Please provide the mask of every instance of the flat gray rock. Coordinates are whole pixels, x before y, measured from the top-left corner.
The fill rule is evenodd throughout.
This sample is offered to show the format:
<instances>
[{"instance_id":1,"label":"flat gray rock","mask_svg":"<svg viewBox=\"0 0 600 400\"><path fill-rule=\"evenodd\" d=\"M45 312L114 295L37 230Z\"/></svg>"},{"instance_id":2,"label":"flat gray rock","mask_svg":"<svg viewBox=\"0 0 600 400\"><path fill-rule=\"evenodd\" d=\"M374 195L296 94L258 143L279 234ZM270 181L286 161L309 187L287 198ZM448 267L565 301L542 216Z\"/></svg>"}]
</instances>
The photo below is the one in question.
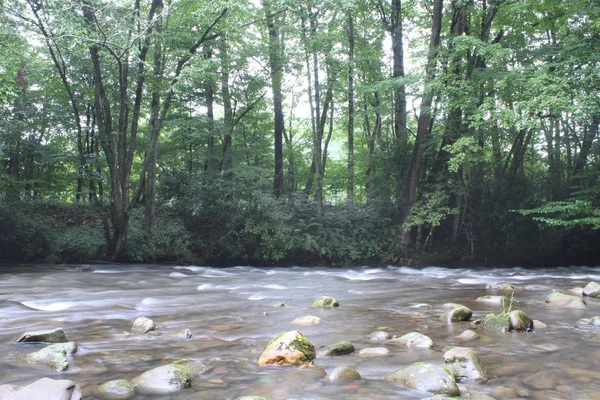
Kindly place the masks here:
<instances>
[{"instance_id":1,"label":"flat gray rock","mask_svg":"<svg viewBox=\"0 0 600 400\"><path fill-rule=\"evenodd\" d=\"M131 382L139 393L155 395L158 394L166 394L175 393L191 386L192 375L188 368L181 365L169 364L148 371L134 378Z\"/></svg>"},{"instance_id":2,"label":"flat gray rock","mask_svg":"<svg viewBox=\"0 0 600 400\"><path fill-rule=\"evenodd\" d=\"M453 396L458 396L460 392L452 375L445 366L428 363L416 363L400 369L385 378L385 380L398 383L406 387L436 394L443 394Z\"/></svg>"},{"instance_id":3,"label":"flat gray rock","mask_svg":"<svg viewBox=\"0 0 600 400\"><path fill-rule=\"evenodd\" d=\"M133 384L128 381L123 379L120 379L107 382L98 387L95 392L96 396L102 399L107 400L129 400L135 396L136 390Z\"/></svg>"},{"instance_id":4,"label":"flat gray rock","mask_svg":"<svg viewBox=\"0 0 600 400\"><path fill-rule=\"evenodd\" d=\"M57 328L53 330L36 331L32 332L27 332L21 335L16 341L20 343L25 342L32 342L55 343L60 343L69 342L69 340L65 334L62 328Z\"/></svg>"},{"instance_id":5,"label":"flat gray rock","mask_svg":"<svg viewBox=\"0 0 600 400\"><path fill-rule=\"evenodd\" d=\"M69 380L55 380L48 378L43 378L29 385L14 391L2 397L2 400L82 400L81 388L73 382Z\"/></svg>"}]
</instances>

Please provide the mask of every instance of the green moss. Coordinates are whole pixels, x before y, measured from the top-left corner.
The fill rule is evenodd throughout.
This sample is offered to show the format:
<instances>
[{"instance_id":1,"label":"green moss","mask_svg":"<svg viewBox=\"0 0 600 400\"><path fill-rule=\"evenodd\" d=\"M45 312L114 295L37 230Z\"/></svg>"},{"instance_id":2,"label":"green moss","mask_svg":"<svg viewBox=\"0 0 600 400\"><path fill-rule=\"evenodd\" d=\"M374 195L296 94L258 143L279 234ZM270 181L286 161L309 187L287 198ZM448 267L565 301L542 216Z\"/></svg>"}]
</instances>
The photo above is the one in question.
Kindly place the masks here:
<instances>
[{"instance_id":1,"label":"green moss","mask_svg":"<svg viewBox=\"0 0 600 400\"><path fill-rule=\"evenodd\" d=\"M331 355L335 356L336 355L340 355L349 354L355 351L355 349L354 345L350 342L346 341L341 341L343 342L339 342L332 345L328 348L328 354Z\"/></svg>"},{"instance_id":2,"label":"green moss","mask_svg":"<svg viewBox=\"0 0 600 400\"><path fill-rule=\"evenodd\" d=\"M482 323L484 326L502 331L510 331L511 326L510 325L510 317L506 314L501 314L497 315L493 313L486 315Z\"/></svg>"},{"instance_id":3,"label":"green moss","mask_svg":"<svg viewBox=\"0 0 600 400\"><path fill-rule=\"evenodd\" d=\"M456 379L454 375L450 369L449 369L447 365L443 364L442 363L442 368L450 375L455 382L456 382Z\"/></svg>"},{"instance_id":4,"label":"green moss","mask_svg":"<svg viewBox=\"0 0 600 400\"><path fill-rule=\"evenodd\" d=\"M192 375L189 369L182 365L176 364L172 364L173 369L172 373L173 375L169 382L171 384L177 385L181 384L182 387L187 388L191 386Z\"/></svg>"},{"instance_id":5,"label":"green moss","mask_svg":"<svg viewBox=\"0 0 600 400\"><path fill-rule=\"evenodd\" d=\"M308 361L312 361L316 356L314 345L305 337L301 334L290 344L298 350L302 352L306 357Z\"/></svg>"},{"instance_id":6,"label":"green moss","mask_svg":"<svg viewBox=\"0 0 600 400\"><path fill-rule=\"evenodd\" d=\"M275 342L280 338L288 332L281 332L272 339L267 345L267 347L268 347Z\"/></svg>"},{"instance_id":7,"label":"green moss","mask_svg":"<svg viewBox=\"0 0 600 400\"><path fill-rule=\"evenodd\" d=\"M321 297L314 301L312 305L314 307L339 307L339 303L338 301L331 297L325 296L321 296Z\"/></svg>"}]
</instances>

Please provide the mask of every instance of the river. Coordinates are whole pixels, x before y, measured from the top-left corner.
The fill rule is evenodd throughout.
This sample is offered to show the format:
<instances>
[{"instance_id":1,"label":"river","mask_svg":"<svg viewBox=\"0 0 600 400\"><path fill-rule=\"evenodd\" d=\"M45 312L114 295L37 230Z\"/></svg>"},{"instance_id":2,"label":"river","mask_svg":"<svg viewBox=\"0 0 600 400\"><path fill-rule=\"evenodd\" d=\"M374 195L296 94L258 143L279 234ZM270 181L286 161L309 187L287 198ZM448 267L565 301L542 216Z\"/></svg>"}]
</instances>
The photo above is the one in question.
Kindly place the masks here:
<instances>
[{"instance_id":1,"label":"river","mask_svg":"<svg viewBox=\"0 0 600 400\"><path fill-rule=\"evenodd\" d=\"M425 393L405 389L382 379L399 368L418 361L441 363L445 347L459 344L454 337L467 329L475 329L480 337L463 345L478 352L487 371L488 381L484 383L466 383L464 387L496 398L559 399L600 399L600 327L578 324L579 319L600 315L600 299L587 299L587 310L569 310L553 308L543 303L549 291L527 285L541 285L563 292L591 281L600 281L600 267L478 269L474 268L404 267L335 269L315 267L265 268L244 267L220 268L183 266L115 265L73 266L0 266L0 384L26 385L44 376L72 380L81 386L85 399L93 399L96 386L113 379L130 379L154 367L185 359L196 360L210 367L206 372L195 377L191 388L163 399L232 399L244 395L263 395L275 399L421 399L429 396ZM465 304L474 311L473 320L497 311L499 307L475 301L478 296L510 293L486 289L486 283L513 282L519 307L533 319L547 324L547 329L535 329L530 333L503 333L472 327L468 321L450 324L441 320L442 304L450 302ZM310 368L257 366L256 361L268 342L279 332L299 329L317 348L316 365L328 371L337 366L349 366L358 371L363 379L347 385L338 385L316 377ZM79 351L69 358L69 369L63 373L13 366L7 360L42 347L34 344L12 344L16 337L27 331L50 329L62 326L70 339L78 343ZM434 341L433 350L418 350L372 342L366 337L380 328L399 336L414 331L424 333ZM336 357L318 357L328 345L344 340L353 342L357 350L354 354ZM145 335L128 334L133 320L141 316L152 318L157 324L156 332ZM342 306L333 309L311 308L312 302L321 295L333 296ZM291 325L291 321L305 314L322 318L321 324L309 326ZM361 349L381 346L391 349L387 356L365 357L358 354ZM187 328L193 333L191 339L182 334Z\"/></svg>"}]
</instances>

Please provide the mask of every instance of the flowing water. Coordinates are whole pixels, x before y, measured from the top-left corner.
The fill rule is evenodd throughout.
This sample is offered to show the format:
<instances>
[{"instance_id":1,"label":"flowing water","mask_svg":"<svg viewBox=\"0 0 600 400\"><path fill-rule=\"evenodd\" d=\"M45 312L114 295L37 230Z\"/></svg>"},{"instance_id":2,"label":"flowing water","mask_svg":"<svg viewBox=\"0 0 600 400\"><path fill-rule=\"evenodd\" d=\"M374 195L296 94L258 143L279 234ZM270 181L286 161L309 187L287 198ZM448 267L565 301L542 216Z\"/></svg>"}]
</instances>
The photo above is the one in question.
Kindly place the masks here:
<instances>
[{"instance_id":1,"label":"flowing water","mask_svg":"<svg viewBox=\"0 0 600 400\"><path fill-rule=\"evenodd\" d=\"M194 360L209 367L204 373L195 376L191 388L163 399L232 399L244 395L263 395L275 399L423 399L426 393L405 389L382 379L399 368L420 361L442 363L445 346L460 345L453 337L472 327L469 322L449 324L440 320L444 302L462 303L474 311L473 319L483 318L488 312L497 312L499 307L475 301L478 296L507 293L486 289L486 283L513 282L520 309L549 327L528 333L501 333L475 327L481 337L464 345L478 352L488 373L487 383L467 383L462 387L498 398L559 399L600 399L600 327L578 324L579 319L600 315L600 300L587 298L588 310L555 309L543 303L549 291L531 285L543 285L555 290L565 291L600 279L600 267L479 269L430 267L420 268L397 267L341 269L293 267L289 268L265 268L239 267L228 268L121 265L95 266L38 266L0 267L0 383L26 385L44 376L72 380L80 385L86 399L94 399L94 389L102 383L114 379L129 379L152 368L184 359ZM337 385L319 377L315 368L257 366L256 362L268 342L279 332L298 329L318 347L316 365L328 371L337 366L348 366L357 370L363 378L351 384ZM35 344L13 344L15 338L26 331L49 329L62 326L69 337L79 344L79 351L69 358L69 369L63 373L14 366L7 360L43 347ZM414 330L430 336L435 344L432 350L415 350L396 344L374 343L367 339L368 334L379 329L401 336ZM354 354L336 357L319 357L327 346L342 340L352 341L357 349ZM144 335L128 334L133 320L141 316L152 318L158 326L155 333ZM342 305L333 309L311 308L312 302L321 295L334 296ZM291 325L291 320L304 315L318 316L323 322L312 326ZM358 354L361 349L384 346L390 350L389 355L365 357ZM190 339L182 334L187 328L194 334ZM147 398L138 394L135 399Z\"/></svg>"}]
</instances>

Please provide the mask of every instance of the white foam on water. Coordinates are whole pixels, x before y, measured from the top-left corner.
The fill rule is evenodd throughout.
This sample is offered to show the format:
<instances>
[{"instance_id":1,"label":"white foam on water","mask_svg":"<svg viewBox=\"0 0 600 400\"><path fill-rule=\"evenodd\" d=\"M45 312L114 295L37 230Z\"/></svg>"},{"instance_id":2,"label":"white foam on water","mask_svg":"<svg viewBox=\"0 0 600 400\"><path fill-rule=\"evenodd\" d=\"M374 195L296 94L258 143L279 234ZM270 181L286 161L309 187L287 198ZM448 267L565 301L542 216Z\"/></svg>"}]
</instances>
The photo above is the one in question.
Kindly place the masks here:
<instances>
[{"instance_id":1,"label":"white foam on water","mask_svg":"<svg viewBox=\"0 0 600 400\"><path fill-rule=\"evenodd\" d=\"M114 270L93 270L95 271L91 271L91 273L102 274L113 274L124 273L128 271Z\"/></svg>"},{"instance_id":2,"label":"white foam on water","mask_svg":"<svg viewBox=\"0 0 600 400\"><path fill-rule=\"evenodd\" d=\"M247 298L248 300L252 300L256 301L258 300L262 300L266 298L267 298L267 296L256 294L253 295Z\"/></svg>"},{"instance_id":3,"label":"white foam on water","mask_svg":"<svg viewBox=\"0 0 600 400\"><path fill-rule=\"evenodd\" d=\"M206 267L192 266L177 266L173 268L179 270L188 270L192 272L196 272L203 271L207 269Z\"/></svg>"},{"instance_id":4,"label":"white foam on water","mask_svg":"<svg viewBox=\"0 0 600 400\"><path fill-rule=\"evenodd\" d=\"M27 307L38 310L45 311L61 311L72 307L78 303L74 302L60 302L44 303L32 301L21 302L21 304Z\"/></svg>"},{"instance_id":5,"label":"white foam on water","mask_svg":"<svg viewBox=\"0 0 600 400\"><path fill-rule=\"evenodd\" d=\"M283 285L275 284L270 284L263 287L267 289L283 290L288 289L288 287Z\"/></svg>"},{"instance_id":6,"label":"white foam on water","mask_svg":"<svg viewBox=\"0 0 600 400\"><path fill-rule=\"evenodd\" d=\"M197 290L201 291L208 290L214 290L216 286L210 283L205 283L200 285L197 288Z\"/></svg>"},{"instance_id":7,"label":"white foam on water","mask_svg":"<svg viewBox=\"0 0 600 400\"><path fill-rule=\"evenodd\" d=\"M238 276L238 274L236 274L217 269L209 269L200 276L212 278L217 278L231 276Z\"/></svg>"},{"instance_id":8,"label":"white foam on water","mask_svg":"<svg viewBox=\"0 0 600 400\"><path fill-rule=\"evenodd\" d=\"M189 275L179 272L173 272L169 274L169 278L170 277L180 278L189 277Z\"/></svg>"}]
</instances>

